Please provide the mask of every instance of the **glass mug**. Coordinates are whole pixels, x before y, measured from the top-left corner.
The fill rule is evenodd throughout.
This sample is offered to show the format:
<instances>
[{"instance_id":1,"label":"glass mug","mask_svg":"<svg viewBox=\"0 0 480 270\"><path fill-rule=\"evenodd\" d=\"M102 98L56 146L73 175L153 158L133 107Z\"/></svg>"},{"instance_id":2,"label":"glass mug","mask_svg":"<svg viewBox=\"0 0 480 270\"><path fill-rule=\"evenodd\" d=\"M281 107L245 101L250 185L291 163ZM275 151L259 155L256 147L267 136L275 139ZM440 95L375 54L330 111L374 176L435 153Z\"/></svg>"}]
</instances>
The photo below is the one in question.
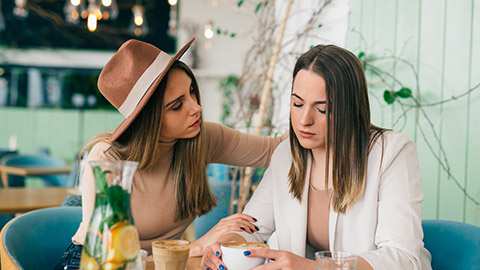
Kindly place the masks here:
<instances>
[{"instance_id":1,"label":"glass mug","mask_svg":"<svg viewBox=\"0 0 480 270\"><path fill-rule=\"evenodd\" d=\"M189 256L190 244L189 240L157 240L152 243L152 250L155 267L156 270L185 270L186 264Z\"/></svg>"},{"instance_id":2,"label":"glass mug","mask_svg":"<svg viewBox=\"0 0 480 270\"><path fill-rule=\"evenodd\" d=\"M316 262L317 270L355 270L357 262L358 256L352 253L339 251L321 251L315 253Z\"/></svg>"}]
</instances>

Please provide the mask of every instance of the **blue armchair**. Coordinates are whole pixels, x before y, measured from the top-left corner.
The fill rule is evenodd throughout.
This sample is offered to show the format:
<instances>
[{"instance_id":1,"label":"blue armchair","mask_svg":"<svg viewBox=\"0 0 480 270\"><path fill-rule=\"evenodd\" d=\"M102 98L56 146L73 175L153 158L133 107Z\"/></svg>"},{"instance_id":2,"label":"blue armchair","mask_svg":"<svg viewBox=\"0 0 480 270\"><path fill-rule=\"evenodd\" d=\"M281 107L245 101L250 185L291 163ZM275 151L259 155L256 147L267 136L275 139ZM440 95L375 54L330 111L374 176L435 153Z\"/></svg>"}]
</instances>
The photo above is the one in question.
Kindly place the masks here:
<instances>
[{"instance_id":1,"label":"blue armchair","mask_svg":"<svg viewBox=\"0 0 480 270\"><path fill-rule=\"evenodd\" d=\"M194 222L195 232L195 237L198 238L202 237L205 234L223 218L229 215L229 210L231 195L231 181L227 181L212 179L210 179L209 182L212 192L217 198L217 206L212 209L212 211L202 216L196 218Z\"/></svg>"},{"instance_id":2,"label":"blue armchair","mask_svg":"<svg viewBox=\"0 0 480 270\"><path fill-rule=\"evenodd\" d=\"M440 220L423 220L422 225L424 233L424 240L425 248L432 254L432 269L437 270L466 269L480 269L480 227L459 222Z\"/></svg>"},{"instance_id":3,"label":"blue armchair","mask_svg":"<svg viewBox=\"0 0 480 270\"><path fill-rule=\"evenodd\" d=\"M1 263L2 269L35 269L39 270L46 269L52 269L59 260L68 246L71 242L71 238L76 231L81 220L81 207L52 207L29 212L12 220L5 226L0 234L0 247Z\"/></svg>"}]
</instances>

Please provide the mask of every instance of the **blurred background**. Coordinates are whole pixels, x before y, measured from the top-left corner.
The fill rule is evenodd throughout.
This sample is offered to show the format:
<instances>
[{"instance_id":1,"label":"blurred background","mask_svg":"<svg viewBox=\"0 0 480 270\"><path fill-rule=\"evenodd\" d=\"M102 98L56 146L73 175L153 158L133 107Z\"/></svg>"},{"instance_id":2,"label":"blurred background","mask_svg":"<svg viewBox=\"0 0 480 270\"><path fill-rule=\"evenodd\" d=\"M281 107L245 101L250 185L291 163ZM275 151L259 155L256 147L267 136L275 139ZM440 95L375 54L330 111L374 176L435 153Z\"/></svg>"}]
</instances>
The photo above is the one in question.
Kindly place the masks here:
<instances>
[{"instance_id":1,"label":"blurred background","mask_svg":"<svg viewBox=\"0 0 480 270\"><path fill-rule=\"evenodd\" d=\"M123 118L99 93L96 84L101 69L124 41L134 38L148 42L172 54L192 36L197 38L195 44L182 59L193 68L201 87L203 109L206 120L222 123L253 134L256 125L261 126L261 135L273 135L285 132L288 127L289 92L291 88L291 76L296 57L318 43L333 43L351 50L363 62L368 78L373 123L377 125L406 133L417 143L425 193L423 218L453 220L480 225L480 141L473 138L480 130L480 2L472 0L449 1L445 0L295 0L287 13L288 1L226 0L0 0L0 148L29 153L47 149L50 154L71 164L83 144L99 132L113 130ZM286 26L264 116L260 117L259 110L268 67L273 54L280 26L284 20ZM210 176L224 182L232 177L228 167L210 168Z\"/></svg>"}]
</instances>

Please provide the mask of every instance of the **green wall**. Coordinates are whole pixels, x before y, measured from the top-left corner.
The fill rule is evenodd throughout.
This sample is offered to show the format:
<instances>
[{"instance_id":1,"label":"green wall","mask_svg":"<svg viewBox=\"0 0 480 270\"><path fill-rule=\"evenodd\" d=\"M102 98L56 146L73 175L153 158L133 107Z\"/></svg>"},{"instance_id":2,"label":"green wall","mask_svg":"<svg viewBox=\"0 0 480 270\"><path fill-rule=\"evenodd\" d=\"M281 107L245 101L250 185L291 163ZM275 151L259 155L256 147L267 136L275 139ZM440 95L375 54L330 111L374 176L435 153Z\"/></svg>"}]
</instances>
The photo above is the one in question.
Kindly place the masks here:
<instances>
[{"instance_id":1,"label":"green wall","mask_svg":"<svg viewBox=\"0 0 480 270\"><path fill-rule=\"evenodd\" d=\"M64 110L58 109L39 109L17 108L0 108L0 148L7 148L9 139L12 135L17 136L18 150L23 153L31 153L36 151L39 146L44 146L48 147L54 156L64 159L68 162L72 161L74 156L87 141L100 132L114 130L123 119L120 113L113 111L103 111L99 110L93 111Z\"/></svg>"},{"instance_id":2,"label":"green wall","mask_svg":"<svg viewBox=\"0 0 480 270\"><path fill-rule=\"evenodd\" d=\"M365 52L365 60L386 74L381 80L375 73L376 70L367 65L367 70L371 100L373 122L378 125L406 133L417 143L425 193L423 217L427 219L443 219L460 221L480 225L480 143L476 138L480 131L480 27L480 2L472 0L449 1L444 0L351 0L351 30L348 48L356 53ZM406 99L388 106L383 99L383 94L386 89L397 90L407 86L422 106L417 106L412 100ZM463 190L475 201L469 199Z\"/></svg>"}]
</instances>

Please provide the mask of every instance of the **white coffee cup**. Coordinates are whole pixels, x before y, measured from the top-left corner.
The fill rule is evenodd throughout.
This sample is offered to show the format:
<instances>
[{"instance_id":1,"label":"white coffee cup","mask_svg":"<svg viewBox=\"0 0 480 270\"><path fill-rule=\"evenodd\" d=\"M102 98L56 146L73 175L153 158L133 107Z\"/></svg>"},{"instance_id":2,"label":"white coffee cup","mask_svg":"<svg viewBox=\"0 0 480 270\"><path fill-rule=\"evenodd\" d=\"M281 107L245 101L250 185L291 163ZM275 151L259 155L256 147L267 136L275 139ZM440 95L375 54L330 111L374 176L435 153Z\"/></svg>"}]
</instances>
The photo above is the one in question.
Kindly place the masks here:
<instances>
[{"instance_id":1,"label":"white coffee cup","mask_svg":"<svg viewBox=\"0 0 480 270\"><path fill-rule=\"evenodd\" d=\"M265 263L266 259L258 257L249 257L245 256L244 251L256 249L267 249L270 247L266 244L254 242L229 242L221 245L222 256L222 260L228 270L245 270L250 269Z\"/></svg>"}]
</instances>

